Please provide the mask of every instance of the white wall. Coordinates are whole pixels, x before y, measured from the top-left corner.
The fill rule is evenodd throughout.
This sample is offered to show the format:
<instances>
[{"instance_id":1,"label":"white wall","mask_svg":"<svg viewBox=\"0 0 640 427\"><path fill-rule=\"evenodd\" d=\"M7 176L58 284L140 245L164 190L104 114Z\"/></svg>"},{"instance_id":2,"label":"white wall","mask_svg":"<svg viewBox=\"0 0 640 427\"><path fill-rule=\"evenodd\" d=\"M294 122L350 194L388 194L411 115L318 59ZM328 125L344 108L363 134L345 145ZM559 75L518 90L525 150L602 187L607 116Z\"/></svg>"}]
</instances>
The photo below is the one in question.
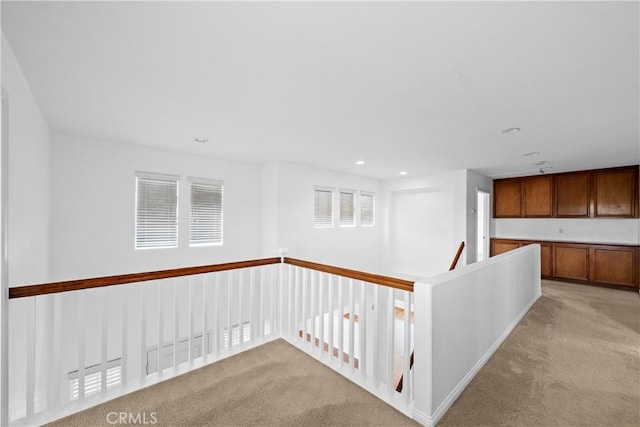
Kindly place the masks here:
<instances>
[{"instance_id":1,"label":"white wall","mask_svg":"<svg viewBox=\"0 0 640 427\"><path fill-rule=\"evenodd\" d=\"M8 126L9 136L8 158L9 166L8 183L8 233L9 285L16 286L47 281L49 276L49 200L50 146L51 132L24 77L9 45L2 34L1 64L2 83L8 98L9 120Z\"/></svg>"},{"instance_id":2,"label":"white wall","mask_svg":"<svg viewBox=\"0 0 640 427\"><path fill-rule=\"evenodd\" d=\"M601 219L592 218L576 219L558 218L522 219L515 218L511 219L495 219L495 236L502 238L563 241L588 242L615 243L640 244L640 219Z\"/></svg>"},{"instance_id":3,"label":"white wall","mask_svg":"<svg viewBox=\"0 0 640 427\"><path fill-rule=\"evenodd\" d=\"M434 425L438 421L530 308L541 295L540 262L540 245L531 245L416 283L414 287L415 328L414 403L414 418L425 425Z\"/></svg>"},{"instance_id":4,"label":"white wall","mask_svg":"<svg viewBox=\"0 0 640 427\"><path fill-rule=\"evenodd\" d=\"M269 199L263 206L269 218L265 218L276 231L275 235L268 229L263 229L263 256L274 256L278 247L287 247L290 251L288 256L350 268L368 271L380 271L380 248L383 218L380 213L380 183L374 179L284 162L278 162L263 166L263 199ZM333 228L314 228L314 190L316 186L372 192L376 194L376 225L372 227L341 227L336 224ZM275 207L271 199L277 200ZM334 203L334 211L339 207ZM273 214L273 209L277 209L277 214Z\"/></svg>"},{"instance_id":5,"label":"white wall","mask_svg":"<svg viewBox=\"0 0 640 427\"><path fill-rule=\"evenodd\" d=\"M256 258L260 253L260 189L258 185L260 173L257 166L159 150L144 147L67 135L55 135L52 152L51 269L52 280L62 280L218 263ZM180 175L181 179L179 190L179 248L138 250L134 249L135 201L135 171ZM196 247L190 248L188 244L188 196L187 177L209 178L224 181L224 244L220 246Z\"/></svg>"},{"instance_id":6,"label":"white wall","mask_svg":"<svg viewBox=\"0 0 640 427\"><path fill-rule=\"evenodd\" d=\"M413 275L412 271L421 271L427 275L433 275L447 270L451 261L460 242L467 240L467 170L458 170L449 172L413 177L394 179L383 182L383 214L388 220L385 227L384 248L384 264L387 271L392 273ZM397 232L410 228L426 230L438 234L420 236L423 242L438 242L449 241L448 246L436 248L449 261L416 259L412 265L394 263L394 242L398 242ZM398 197L403 198L403 194L411 193L442 193L442 197L437 197L443 205L439 208L442 213L441 218L413 218L417 223L401 225L399 230L397 222L398 218L394 218L393 213ZM405 242L404 252L421 251L420 245L413 244L413 240ZM440 219L440 223L425 228L424 221ZM466 261L466 250L459 265L464 265ZM408 218L399 218L404 220Z\"/></svg>"}]
</instances>

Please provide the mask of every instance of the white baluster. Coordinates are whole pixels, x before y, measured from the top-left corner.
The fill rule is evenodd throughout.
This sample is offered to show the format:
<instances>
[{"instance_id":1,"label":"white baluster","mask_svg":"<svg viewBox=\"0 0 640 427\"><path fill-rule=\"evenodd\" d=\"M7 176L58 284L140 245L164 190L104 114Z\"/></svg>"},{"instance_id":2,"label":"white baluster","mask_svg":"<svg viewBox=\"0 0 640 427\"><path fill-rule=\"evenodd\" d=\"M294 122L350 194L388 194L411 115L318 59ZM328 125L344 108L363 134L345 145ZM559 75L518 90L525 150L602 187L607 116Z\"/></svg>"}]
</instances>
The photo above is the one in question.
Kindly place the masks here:
<instances>
[{"instance_id":1,"label":"white baluster","mask_svg":"<svg viewBox=\"0 0 640 427\"><path fill-rule=\"evenodd\" d=\"M403 364L403 384L402 393L405 403L409 403L410 393L410 351L411 353L410 344L411 306L411 293L403 290L404 296L404 341Z\"/></svg>"},{"instance_id":2,"label":"white baluster","mask_svg":"<svg viewBox=\"0 0 640 427\"><path fill-rule=\"evenodd\" d=\"M99 292L102 318L101 333L101 393L103 397L106 394L107 390L107 380L108 342L108 292L109 288L101 288L97 290Z\"/></svg>"},{"instance_id":3,"label":"white baluster","mask_svg":"<svg viewBox=\"0 0 640 427\"><path fill-rule=\"evenodd\" d=\"M303 345L307 346L306 342L307 336L307 317L306 302L308 293L307 290L307 270L306 268L302 270L302 287L301 291L302 293L301 297L302 301L302 335Z\"/></svg>"},{"instance_id":4,"label":"white baluster","mask_svg":"<svg viewBox=\"0 0 640 427\"><path fill-rule=\"evenodd\" d=\"M359 338L360 350L359 367L362 379L366 377L367 366L366 364L367 360L366 329L368 319L366 301L366 283L360 280L360 302L359 319L358 323L359 327Z\"/></svg>"},{"instance_id":5,"label":"white baluster","mask_svg":"<svg viewBox=\"0 0 640 427\"><path fill-rule=\"evenodd\" d=\"M173 281L173 307L174 323L173 346L173 359L174 375L177 375L179 366L178 350L179 346L180 336L179 338L180 328L180 315L179 296L178 287L180 284L178 279Z\"/></svg>"},{"instance_id":6,"label":"white baluster","mask_svg":"<svg viewBox=\"0 0 640 427\"><path fill-rule=\"evenodd\" d=\"M227 307L226 305L227 313L227 335L228 339L227 343L228 345L227 349L230 353L232 345L232 297L233 285L232 287L233 281L233 270L230 270L227 274Z\"/></svg>"},{"instance_id":7,"label":"white baluster","mask_svg":"<svg viewBox=\"0 0 640 427\"><path fill-rule=\"evenodd\" d=\"M313 269L310 272L310 332L311 352L315 351L316 328L315 323L315 314L316 302L317 282L316 278L317 274Z\"/></svg>"},{"instance_id":8,"label":"white baluster","mask_svg":"<svg viewBox=\"0 0 640 427\"><path fill-rule=\"evenodd\" d=\"M373 308L374 306L373 315L371 321L374 333L372 335L373 344L372 342L373 353L372 355L373 361L372 360L373 371L373 384L376 389L379 387L379 363L380 359L379 334L379 329L380 321L379 323L380 303L380 285L373 285Z\"/></svg>"},{"instance_id":9,"label":"white baluster","mask_svg":"<svg viewBox=\"0 0 640 427\"><path fill-rule=\"evenodd\" d=\"M27 332L26 377L26 420L29 421L32 417L34 413L35 399L35 368L36 334L37 302L38 297L33 297L27 303ZM84 326L84 322L78 324ZM85 334L81 334L83 339Z\"/></svg>"},{"instance_id":10,"label":"white baluster","mask_svg":"<svg viewBox=\"0 0 640 427\"><path fill-rule=\"evenodd\" d=\"M334 345L334 305L333 301L334 297L333 286L334 288L333 279L333 275L327 275L328 295L328 348L328 352L330 363L333 363L334 359L334 351L333 353Z\"/></svg>"},{"instance_id":11,"label":"white baluster","mask_svg":"<svg viewBox=\"0 0 640 427\"><path fill-rule=\"evenodd\" d=\"M207 282L211 275L202 275L202 334L201 353L203 364L207 364L206 363L208 359L209 349L208 328L208 323L207 290Z\"/></svg>"},{"instance_id":12,"label":"white baluster","mask_svg":"<svg viewBox=\"0 0 640 427\"><path fill-rule=\"evenodd\" d=\"M318 330L319 340L319 349L321 357L324 356L324 321L323 298L323 278L324 273L318 273L318 309L319 326Z\"/></svg>"},{"instance_id":13,"label":"white baluster","mask_svg":"<svg viewBox=\"0 0 640 427\"><path fill-rule=\"evenodd\" d=\"M220 353L222 346L221 342L222 338L222 332L221 315L222 303L220 295L221 281L221 277L222 273L215 273L215 301L213 307L215 311L215 324L213 330L214 335L215 333L215 345L216 359L220 358Z\"/></svg>"},{"instance_id":14,"label":"white baluster","mask_svg":"<svg viewBox=\"0 0 640 427\"><path fill-rule=\"evenodd\" d=\"M349 363L352 373L355 368L355 346L354 342L355 338L354 326L355 322L355 309L354 286L354 280L349 278L349 343L348 347L349 355Z\"/></svg>"},{"instance_id":15,"label":"white baluster","mask_svg":"<svg viewBox=\"0 0 640 427\"><path fill-rule=\"evenodd\" d=\"M193 339L194 331L194 315L193 292L193 276L189 276L188 289L188 334L189 334L187 342L188 344L188 357L189 367L193 367L193 347L194 343Z\"/></svg>"},{"instance_id":16,"label":"white baluster","mask_svg":"<svg viewBox=\"0 0 640 427\"><path fill-rule=\"evenodd\" d=\"M250 341L251 343L255 342L255 338L256 334L255 330L259 328L256 325L256 320L260 317L254 314L256 310L255 303L255 277L255 268L250 268L249 275L250 273L249 282L249 309Z\"/></svg>"},{"instance_id":17,"label":"white baluster","mask_svg":"<svg viewBox=\"0 0 640 427\"><path fill-rule=\"evenodd\" d=\"M343 280L342 276L338 276L338 315L337 319L339 323L338 332L338 361L339 367L342 367L344 360L344 316L343 285Z\"/></svg>"},{"instance_id":18,"label":"white baluster","mask_svg":"<svg viewBox=\"0 0 640 427\"><path fill-rule=\"evenodd\" d=\"M140 288L140 302L141 306L140 311L141 338L140 345L140 361L141 365L140 378L140 385L142 386L146 383L147 369L147 362L146 339L146 334L147 330L146 325L146 306L145 293L144 291L145 285L141 283ZM84 388L84 375L82 376L83 380L81 384Z\"/></svg>"},{"instance_id":19,"label":"white baluster","mask_svg":"<svg viewBox=\"0 0 640 427\"><path fill-rule=\"evenodd\" d=\"M121 390L124 391L127 385L128 373L128 319L127 286L121 286L121 301L120 299L122 324L121 327Z\"/></svg>"},{"instance_id":20,"label":"white baluster","mask_svg":"<svg viewBox=\"0 0 640 427\"><path fill-rule=\"evenodd\" d=\"M385 288L387 291L387 332L388 330L386 350L387 348L387 390L391 396L395 393L394 367L395 343L395 295L394 288Z\"/></svg>"},{"instance_id":21,"label":"white baluster","mask_svg":"<svg viewBox=\"0 0 640 427\"><path fill-rule=\"evenodd\" d=\"M158 325L157 346L157 350L156 354L157 358L157 376L158 380L162 378L163 373L162 366L163 333L164 319L164 314L162 296L162 281L157 281L159 282L154 282L158 292L157 296L158 314Z\"/></svg>"}]
</instances>

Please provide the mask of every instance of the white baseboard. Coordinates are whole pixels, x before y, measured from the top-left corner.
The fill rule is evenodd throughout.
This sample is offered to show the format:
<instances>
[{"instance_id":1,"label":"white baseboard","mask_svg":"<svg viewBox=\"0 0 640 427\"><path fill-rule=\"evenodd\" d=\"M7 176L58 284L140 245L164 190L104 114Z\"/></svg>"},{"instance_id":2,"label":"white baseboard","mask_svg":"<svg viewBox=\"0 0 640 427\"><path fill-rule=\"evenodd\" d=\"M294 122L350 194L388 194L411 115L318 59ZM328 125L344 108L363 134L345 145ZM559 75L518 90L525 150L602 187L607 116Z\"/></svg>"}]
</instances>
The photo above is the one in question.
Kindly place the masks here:
<instances>
[{"instance_id":1,"label":"white baseboard","mask_svg":"<svg viewBox=\"0 0 640 427\"><path fill-rule=\"evenodd\" d=\"M494 343L454 388L439 406L430 417L420 411L414 409L414 418L426 426L435 426L438 422L460 395L479 371L487 362L526 314L535 303L543 294L540 293L520 312L513 322L511 322L505 330L497 339ZM417 418L416 414L430 423L427 424Z\"/></svg>"}]
</instances>

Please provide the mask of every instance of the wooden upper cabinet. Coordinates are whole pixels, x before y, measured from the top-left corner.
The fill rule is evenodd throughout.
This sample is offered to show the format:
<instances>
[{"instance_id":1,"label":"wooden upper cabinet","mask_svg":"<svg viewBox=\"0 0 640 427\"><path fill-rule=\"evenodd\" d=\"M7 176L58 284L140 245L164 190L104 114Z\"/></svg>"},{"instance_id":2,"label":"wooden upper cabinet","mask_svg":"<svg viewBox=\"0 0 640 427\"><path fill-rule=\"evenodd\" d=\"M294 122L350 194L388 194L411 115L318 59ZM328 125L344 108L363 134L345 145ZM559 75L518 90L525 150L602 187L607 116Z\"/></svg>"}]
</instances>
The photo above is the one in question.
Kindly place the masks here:
<instances>
[{"instance_id":1,"label":"wooden upper cabinet","mask_svg":"<svg viewBox=\"0 0 640 427\"><path fill-rule=\"evenodd\" d=\"M638 167L631 168L625 168L597 171L593 173L593 204L594 206L593 217L638 217Z\"/></svg>"},{"instance_id":2,"label":"wooden upper cabinet","mask_svg":"<svg viewBox=\"0 0 640 427\"><path fill-rule=\"evenodd\" d=\"M522 217L522 179L518 178L513 179L504 179L494 181L494 217L498 218L517 217Z\"/></svg>"},{"instance_id":3,"label":"wooden upper cabinet","mask_svg":"<svg viewBox=\"0 0 640 427\"><path fill-rule=\"evenodd\" d=\"M541 176L522 178L522 208L524 217L552 217L553 213L553 176L549 175Z\"/></svg>"},{"instance_id":4,"label":"wooden upper cabinet","mask_svg":"<svg viewBox=\"0 0 640 427\"><path fill-rule=\"evenodd\" d=\"M640 200L639 166L624 167L528 177L494 180L494 218L512 218L516 217L535 218L549 217L572 218L606 217L633 218L640 217Z\"/></svg>"},{"instance_id":5,"label":"wooden upper cabinet","mask_svg":"<svg viewBox=\"0 0 640 427\"><path fill-rule=\"evenodd\" d=\"M557 217L562 217L585 218L590 216L590 174L587 172L564 174L555 176L555 209Z\"/></svg>"}]
</instances>

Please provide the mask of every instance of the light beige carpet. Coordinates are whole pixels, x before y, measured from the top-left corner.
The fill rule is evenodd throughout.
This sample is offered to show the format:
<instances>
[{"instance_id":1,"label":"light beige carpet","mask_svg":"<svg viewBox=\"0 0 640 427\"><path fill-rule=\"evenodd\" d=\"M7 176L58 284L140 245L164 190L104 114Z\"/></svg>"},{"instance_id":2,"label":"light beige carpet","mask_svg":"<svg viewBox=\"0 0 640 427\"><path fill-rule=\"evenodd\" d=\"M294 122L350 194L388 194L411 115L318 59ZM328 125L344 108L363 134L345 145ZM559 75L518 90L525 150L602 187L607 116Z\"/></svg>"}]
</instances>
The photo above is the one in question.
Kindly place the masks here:
<instances>
[{"instance_id":1,"label":"light beige carpet","mask_svg":"<svg viewBox=\"0 0 640 427\"><path fill-rule=\"evenodd\" d=\"M136 423L159 426L404 426L414 426L418 424L324 365L282 340L276 340L226 359L94 407L55 422L52 426L111 426L126 423L114 423L122 412L128 424Z\"/></svg>"},{"instance_id":2,"label":"light beige carpet","mask_svg":"<svg viewBox=\"0 0 640 427\"><path fill-rule=\"evenodd\" d=\"M462 426L640 426L640 295L636 292L625 291L559 282L543 281L543 295L440 421L439 427Z\"/></svg>"}]
</instances>

